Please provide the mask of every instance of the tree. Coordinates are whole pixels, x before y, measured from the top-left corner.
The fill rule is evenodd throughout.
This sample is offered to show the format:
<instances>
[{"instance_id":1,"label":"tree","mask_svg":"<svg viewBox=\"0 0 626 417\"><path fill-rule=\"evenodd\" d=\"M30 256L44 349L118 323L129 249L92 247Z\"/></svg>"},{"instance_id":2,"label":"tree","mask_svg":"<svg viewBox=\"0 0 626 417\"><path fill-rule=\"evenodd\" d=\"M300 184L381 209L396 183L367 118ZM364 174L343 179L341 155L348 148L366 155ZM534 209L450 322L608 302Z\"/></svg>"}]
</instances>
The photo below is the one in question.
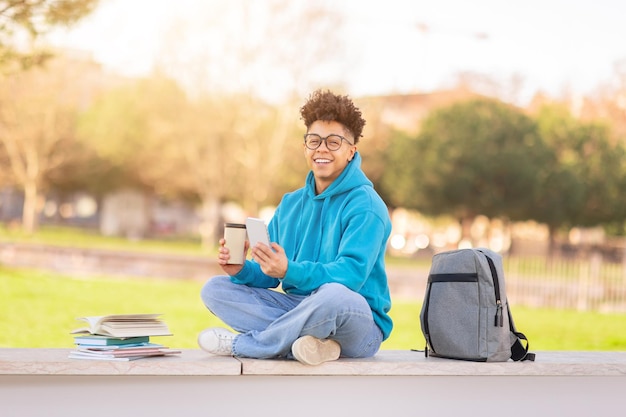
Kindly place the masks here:
<instances>
[{"instance_id":1,"label":"tree","mask_svg":"<svg viewBox=\"0 0 626 417\"><path fill-rule=\"evenodd\" d=\"M595 226L613 222L623 222L626 218L626 208L621 200L626 192L626 155L624 144L611 139L610 129L607 125L597 122L581 123L574 137L575 148L581 160L580 175L585 186L584 191L583 205L573 219L573 224L581 226Z\"/></svg>"},{"instance_id":2,"label":"tree","mask_svg":"<svg viewBox=\"0 0 626 417\"><path fill-rule=\"evenodd\" d=\"M275 183L275 173L270 172L266 163L271 165L272 157L271 153L282 155L284 151L281 146L284 136L279 134L271 134L276 127L272 125L277 113L276 109L251 96L237 95L205 97L193 102L189 112L183 117L186 121L178 146L179 152L179 173L189 191L198 197L201 203L202 223L201 236L205 246L213 245L222 228L221 219L221 204L227 201L238 201L247 213L254 216L259 212L259 201L266 201Z\"/></svg>"},{"instance_id":3,"label":"tree","mask_svg":"<svg viewBox=\"0 0 626 417\"><path fill-rule=\"evenodd\" d=\"M315 84L315 76L323 75L327 58L340 54L342 43L338 35L341 22L336 12L319 4L273 0L269 2L250 2L240 0L222 3L217 11L213 4L209 18L172 28L170 43L165 45L158 68L180 81L194 103L189 114L180 116L188 121L178 143L186 161L178 175L187 178L186 184L193 187L202 204L203 242L215 242L215 231L221 227L221 205L228 200L239 201L249 215L257 215L261 206L277 203L277 191L283 188L286 182L292 182L293 171L286 172L295 159L288 151L294 149L300 155L303 130L297 128L299 106L303 100L303 91L311 91ZM284 106L274 105L275 101L288 104ZM314 81L303 83L303 78ZM341 68L332 68L342 74ZM194 24L200 24L200 31Z\"/></svg>"},{"instance_id":4,"label":"tree","mask_svg":"<svg viewBox=\"0 0 626 417\"><path fill-rule=\"evenodd\" d=\"M25 197L22 227L31 234L36 228L37 195L45 184L46 174L62 166L71 152L66 152L64 157L60 149L61 144L71 139L70 126L73 116L70 104L66 98L52 99L48 109L36 107L51 98L43 98L47 93L58 87L60 74L55 74L56 79L49 84L40 81L46 76L33 67L40 66L53 55L47 51L35 47L37 38L55 26L72 24L91 12L97 4L98 0L0 0L0 70L10 75L0 79L0 143L4 156L10 163L1 165L11 169L0 173L0 177L11 177L7 181L23 186ZM73 67L67 73L79 76ZM25 105L29 98L35 99L31 105ZM77 91L71 86L67 86L69 91ZM19 74L20 70L27 73Z\"/></svg>"},{"instance_id":5,"label":"tree","mask_svg":"<svg viewBox=\"0 0 626 417\"><path fill-rule=\"evenodd\" d=\"M345 59L344 41L341 37L343 19L338 8L318 2L295 2L287 0L269 0L258 2L243 0L232 0L227 2L212 2L200 5L192 17L180 19L164 30L163 42L157 64L158 69L180 82L192 97L204 94L224 96L245 94L254 96L269 102L284 102L296 96L301 97L319 85L328 71L344 76L347 82L353 62ZM340 58L342 63L338 66L336 58Z\"/></svg>"},{"instance_id":6,"label":"tree","mask_svg":"<svg viewBox=\"0 0 626 417\"><path fill-rule=\"evenodd\" d=\"M575 119L565 107L557 104L548 104L539 108L535 117L543 140L550 148L554 158L543 172L541 191L531 206L530 214L532 218L547 225L550 232L550 252L554 253L556 234L559 229L581 226L587 227L616 222L623 222L625 213L621 198L624 193L624 182L626 178L624 166L626 155L622 144L612 139L608 127L598 122L586 122Z\"/></svg>"},{"instance_id":7,"label":"tree","mask_svg":"<svg viewBox=\"0 0 626 417\"><path fill-rule=\"evenodd\" d=\"M0 0L0 67L16 63L23 68L41 64L45 59L50 58L51 54L44 50L31 49L31 44L25 45L19 45L25 42L30 43L39 36L48 32L51 28L56 26L71 25L93 11L99 0Z\"/></svg>"},{"instance_id":8,"label":"tree","mask_svg":"<svg viewBox=\"0 0 626 417\"><path fill-rule=\"evenodd\" d=\"M24 193L23 228L28 233L33 233L37 226L37 202L42 192L49 184L50 177L57 171L70 162L82 157L82 148L76 146L75 125L79 111L93 93L93 85L89 75L100 70L90 62L74 61L63 58L48 61L45 65L35 67L0 78L0 143L9 161L10 174L14 182L23 188Z\"/></svg>"},{"instance_id":9,"label":"tree","mask_svg":"<svg viewBox=\"0 0 626 417\"><path fill-rule=\"evenodd\" d=\"M516 108L498 101L487 99L477 99L457 103L434 112L424 120L420 133L416 136L398 137L390 144L386 170L382 180L383 192L389 196L393 205L416 209L427 215L450 215L459 219L463 227L463 238L469 237L469 227L476 216L481 214L491 218L499 217L514 220L524 220L528 218L528 206L538 193L541 174L550 158L550 153L541 140L534 121Z\"/></svg>"},{"instance_id":10,"label":"tree","mask_svg":"<svg viewBox=\"0 0 626 417\"><path fill-rule=\"evenodd\" d=\"M182 139L186 115L189 106L186 95L172 79L158 75L130 81L104 92L93 103L82 115L78 123L78 128L81 141L96 151L99 157L107 161L115 175L107 185L108 190L128 186L153 191L159 194L167 194L176 193L177 173L178 167L172 164L178 145Z\"/></svg>"},{"instance_id":11,"label":"tree","mask_svg":"<svg viewBox=\"0 0 626 417\"><path fill-rule=\"evenodd\" d=\"M222 230L221 205L228 200L240 203L246 213L253 216L258 214L263 205L277 204L284 190L293 188L293 173L304 165L298 157L301 153L302 141L296 131L295 120L285 117L295 114L297 107L293 105L290 113L278 106L268 104L254 96L230 94L226 95L204 96L191 101L186 112L180 115L180 134L176 142L175 161L179 186L189 195L195 195L200 200L203 225L201 232L204 245L213 245ZM303 180L302 174L298 179L300 186Z\"/></svg>"},{"instance_id":12,"label":"tree","mask_svg":"<svg viewBox=\"0 0 626 417\"><path fill-rule=\"evenodd\" d=\"M616 137L626 144L626 58L615 63L613 73L611 79L603 85L600 86L592 96L585 99L582 114L586 119L597 120L604 120L609 122Z\"/></svg>"}]
</instances>

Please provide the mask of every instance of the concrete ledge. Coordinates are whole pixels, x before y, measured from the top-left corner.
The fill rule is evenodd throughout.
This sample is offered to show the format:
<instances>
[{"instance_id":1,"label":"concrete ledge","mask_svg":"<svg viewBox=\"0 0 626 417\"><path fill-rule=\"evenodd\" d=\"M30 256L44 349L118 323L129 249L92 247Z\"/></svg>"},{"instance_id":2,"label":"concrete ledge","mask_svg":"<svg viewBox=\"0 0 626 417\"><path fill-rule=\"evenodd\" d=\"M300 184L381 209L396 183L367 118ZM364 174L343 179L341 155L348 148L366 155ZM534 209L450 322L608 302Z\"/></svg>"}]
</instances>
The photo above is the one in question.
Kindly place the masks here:
<instances>
[{"instance_id":1,"label":"concrete ledge","mask_svg":"<svg viewBox=\"0 0 626 417\"><path fill-rule=\"evenodd\" d=\"M454 360L431 357L426 358L423 352L403 351L380 351L375 357L366 359L343 359L312 367L292 361L264 361L241 358L243 375L333 375L376 376L530 376L584 376L599 375L626 376L626 352L538 352L536 361L487 363Z\"/></svg>"},{"instance_id":2,"label":"concrete ledge","mask_svg":"<svg viewBox=\"0 0 626 417\"><path fill-rule=\"evenodd\" d=\"M507 417L615 415L621 407L626 386L626 352L537 352L536 362L477 363L424 357L424 353L407 351L382 351L373 358L358 360L343 359L313 367L286 360L257 360L212 356L199 350L183 350L179 357L151 358L128 362L111 362L67 359L68 349L0 349L0 416L99 417L147 415L151 417L241 415L297 415L302 417L351 413L358 416L407 415L457 416L482 414L495 410L506 410Z\"/></svg>"},{"instance_id":3,"label":"concrete ledge","mask_svg":"<svg viewBox=\"0 0 626 417\"><path fill-rule=\"evenodd\" d=\"M0 375L109 375L113 376L122 375L166 376L221 375L241 375L241 364L237 359L230 357L208 355L200 350L183 350L183 354L169 357L156 357L127 362L68 359L68 355L71 349L57 349L17 348L15 349L0 349Z\"/></svg>"},{"instance_id":4,"label":"concrete ledge","mask_svg":"<svg viewBox=\"0 0 626 417\"><path fill-rule=\"evenodd\" d=\"M81 375L210 376L258 375L269 376L324 375L364 376L559 376L626 376L626 352L562 352L552 351L538 352L536 362L481 363L452 360L432 357L426 358L422 352L385 350L378 353L375 357L366 359L342 359L317 366L307 366L292 360L263 360L214 356L197 349L183 349L180 356L148 358L129 362L100 361L67 359L70 349L0 349L0 375Z\"/></svg>"}]
</instances>

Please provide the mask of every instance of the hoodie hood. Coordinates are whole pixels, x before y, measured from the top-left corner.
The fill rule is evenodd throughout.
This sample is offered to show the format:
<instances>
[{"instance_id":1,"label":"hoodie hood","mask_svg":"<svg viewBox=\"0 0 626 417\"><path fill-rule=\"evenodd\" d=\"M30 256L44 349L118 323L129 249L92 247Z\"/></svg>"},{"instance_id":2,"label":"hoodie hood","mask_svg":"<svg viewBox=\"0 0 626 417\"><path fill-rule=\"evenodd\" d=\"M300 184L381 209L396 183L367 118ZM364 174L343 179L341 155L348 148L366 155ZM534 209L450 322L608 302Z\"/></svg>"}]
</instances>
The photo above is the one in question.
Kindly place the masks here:
<instances>
[{"instance_id":1,"label":"hoodie hood","mask_svg":"<svg viewBox=\"0 0 626 417\"><path fill-rule=\"evenodd\" d=\"M324 199L349 191L357 187L365 185L373 187L372 183L365 175L361 169L361 164L362 160L359 152L356 152L353 159L347 165L339 176L328 188L318 195L316 195L315 186L315 179L312 171L309 172L306 179L306 189L309 197L317 200Z\"/></svg>"}]
</instances>

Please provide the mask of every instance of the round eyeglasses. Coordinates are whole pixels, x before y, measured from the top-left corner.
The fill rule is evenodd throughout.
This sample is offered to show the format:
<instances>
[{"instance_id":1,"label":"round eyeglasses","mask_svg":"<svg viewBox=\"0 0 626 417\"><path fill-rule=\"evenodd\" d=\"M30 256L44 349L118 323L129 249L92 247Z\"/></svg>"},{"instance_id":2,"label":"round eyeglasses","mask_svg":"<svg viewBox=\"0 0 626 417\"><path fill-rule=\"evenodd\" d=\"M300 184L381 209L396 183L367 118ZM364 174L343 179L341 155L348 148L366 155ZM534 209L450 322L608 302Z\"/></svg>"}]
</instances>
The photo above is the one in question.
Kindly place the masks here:
<instances>
[{"instance_id":1,"label":"round eyeglasses","mask_svg":"<svg viewBox=\"0 0 626 417\"><path fill-rule=\"evenodd\" d=\"M305 146L311 150L315 150L319 148L324 141L326 146L329 151L337 151L342 145L342 141L346 141L350 146L354 145L344 137L336 134L331 134L326 137L322 137L317 134L309 133L311 134L305 134L304 137Z\"/></svg>"}]
</instances>

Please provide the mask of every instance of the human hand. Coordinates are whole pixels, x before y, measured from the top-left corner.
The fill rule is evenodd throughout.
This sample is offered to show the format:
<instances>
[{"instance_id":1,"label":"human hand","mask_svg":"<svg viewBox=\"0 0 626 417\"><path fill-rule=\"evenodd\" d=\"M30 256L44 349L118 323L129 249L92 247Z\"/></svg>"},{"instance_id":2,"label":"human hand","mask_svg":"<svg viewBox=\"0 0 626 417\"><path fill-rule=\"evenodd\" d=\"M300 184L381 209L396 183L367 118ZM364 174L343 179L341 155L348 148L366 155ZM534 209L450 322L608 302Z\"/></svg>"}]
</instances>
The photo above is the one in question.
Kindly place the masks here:
<instances>
[{"instance_id":1,"label":"human hand","mask_svg":"<svg viewBox=\"0 0 626 417\"><path fill-rule=\"evenodd\" d=\"M230 251L225 245L225 240L226 239L222 238L219 240L218 263L221 267L223 271L229 275L236 275L243 268L243 264L227 264L230 259ZM244 264L246 259L249 246L249 242L245 240L244 247Z\"/></svg>"},{"instance_id":2,"label":"human hand","mask_svg":"<svg viewBox=\"0 0 626 417\"><path fill-rule=\"evenodd\" d=\"M272 242L270 247L262 243L259 243L252 248L251 253L253 259L260 265L261 269L265 274L275 278L284 278L288 267L288 260L284 250L281 246L274 242Z\"/></svg>"}]
</instances>

